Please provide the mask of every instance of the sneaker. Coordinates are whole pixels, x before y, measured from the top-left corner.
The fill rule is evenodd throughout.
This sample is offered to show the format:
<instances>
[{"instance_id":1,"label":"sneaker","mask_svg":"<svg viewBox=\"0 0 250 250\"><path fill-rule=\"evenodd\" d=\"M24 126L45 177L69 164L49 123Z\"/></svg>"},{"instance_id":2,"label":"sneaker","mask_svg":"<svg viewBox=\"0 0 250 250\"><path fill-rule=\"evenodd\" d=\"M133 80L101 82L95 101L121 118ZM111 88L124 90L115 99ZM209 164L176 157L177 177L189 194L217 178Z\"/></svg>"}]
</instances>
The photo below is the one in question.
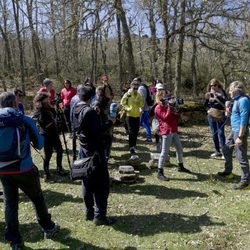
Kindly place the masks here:
<instances>
[{"instance_id":1,"label":"sneaker","mask_svg":"<svg viewBox=\"0 0 250 250\"><path fill-rule=\"evenodd\" d=\"M116 219L108 217L106 217L102 219L98 219L96 218L94 219L94 223L96 226L105 225L111 225L115 223L116 221Z\"/></svg>"},{"instance_id":2,"label":"sneaker","mask_svg":"<svg viewBox=\"0 0 250 250\"><path fill-rule=\"evenodd\" d=\"M137 154L138 153L138 149L137 151L136 147L131 147L130 149L130 153L133 154Z\"/></svg>"},{"instance_id":3,"label":"sneaker","mask_svg":"<svg viewBox=\"0 0 250 250\"><path fill-rule=\"evenodd\" d=\"M247 183L239 183L241 184L236 184L232 186L232 189L237 190L250 190L250 185Z\"/></svg>"},{"instance_id":4,"label":"sneaker","mask_svg":"<svg viewBox=\"0 0 250 250\"><path fill-rule=\"evenodd\" d=\"M53 237L58 231L59 233L60 228L59 224L55 223L53 228L52 229L44 230L44 239L49 239Z\"/></svg>"},{"instance_id":5,"label":"sneaker","mask_svg":"<svg viewBox=\"0 0 250 250\"><path fill-rule=\"evenodd\" d=\"M147 142L151 143L152 141L152 139L148 138L144 141Z\"/></svg>"},{"instance_id":6,"label":"sneaker","mask_svg":"<svg viewBox=\"0 0 250 250\"><path fill-rule=\"evenodd\" d=\"M221 158L223 160L225 160L225 158L223 154Z\"/></svg>"},{"instance_id":7,"label":"sneaker","mask_svg":"<svg viewBox=\"0 0 250 250\"><path fill-rule=\"evenodd\" d=\"M17 244L11 244L11 249L14 250L20 250L24 249L24 243L19 243Z\"/></svg>"},{"instance_id":8,"label":"sneaker","mask_svg":"<svg viewBox=\"0 0 250 250\"><path fill-rule=\"evenodd\" d=\"M44 180L45 182L49 182L51 179L51 175L49 174L45 174L44 176Z\"/></svg>"},{"instance_id":9,"label":"sneaker","mask_svg":"<svg viewBox=\"0 0 250 250\"><path fill-rule=\"evenodd\" d=\"M210 155L211 158L223 156L222 155L220 152L215 152Z\"/></svg>"},{"instance_id":10,"label":"sneaker","mask_svg":"<svg viewBox=\"0 0 250 250\"><path fill-rule=\"evenodd\" d=\"M232 179L236 176L231 172L227 172L223 171L224 172L220 172L216 173L221 177L224 177L228 179Z\"/></svg>"}]
</instances>

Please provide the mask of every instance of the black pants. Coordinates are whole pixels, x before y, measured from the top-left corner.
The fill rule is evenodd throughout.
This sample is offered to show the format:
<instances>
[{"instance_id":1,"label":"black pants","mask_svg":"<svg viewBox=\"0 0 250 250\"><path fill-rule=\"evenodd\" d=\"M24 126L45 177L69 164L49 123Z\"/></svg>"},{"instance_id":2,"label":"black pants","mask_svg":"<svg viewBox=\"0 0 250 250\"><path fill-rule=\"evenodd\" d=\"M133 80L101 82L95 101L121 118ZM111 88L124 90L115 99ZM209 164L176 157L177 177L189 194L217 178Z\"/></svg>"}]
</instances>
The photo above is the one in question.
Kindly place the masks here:
<instances>
[{"instance_id":1,"label":"black pants","mask_svg":"<svg viewBox=\"0 0 250 250\"><path fill-rule=\"evenodd\" d=\"M101 157L101 165L99 170L94 175L89 178L83 178L82 183L82 192L86 210L86 217L91 218L93 217L97 219L103 219L106 217L109 192L110 185L109 174L105 157L103 152L100 157ZM79 154L79 158L81 158L92 155L94 152L90 153L82 147L80 147ZM94 210L94 201L96 206Z\"/></svg>"},{"instance_id":2,"label":"black pants","mask_svg":"<svg viewBox=\"0 0 250 250\"><path fill-rule=\"evenodd\" d=\"M50 134L51 135L46 135L44 138L44 151L45 155L44 164L44 172L46 175L49 174L49 163L53 153L54 148L55 149L57 156L56 155L57 171L63 170L62 169L62 158L63 150L61 142L58 134L54 135Z\"/></svg>"},{"instance_id":3,"label":"black pants","mask_svg":"<svg viewBox=\"0 0 250 250\"><path fill-rule=\"evenodd\" d=\"M19 195L18 191L19 187L28 197L32 202L35 209L38 222L44 230L50 229L54 227L54 223L51 219L51 216L48 212L44 199L40 184L39 175L38 171L36 168L32 170L25 173L20 174L8 175L0 175L0 178L2 183L4 195L5 213L6 229L5 236L6 240L7 240L14 244L18 244L22 242L22 238L19 231L18 210Z\"/></svg>"},{"instance_id":4,"label":"black pants","mask_svg":"<svg viewBox=\"0 0 250 250\"><path fill-rule=\"evenodd\" d=\"M64 131L71 132L71 127L70 112L70 106L65 106L64 109L64 113L66 121L66 127Z\"/></svg>"},{"instance_id":5,"label":"black pants","mask_svg":"<svg viewBox=\"0 0 250 250\"><path fill-rule=\"evenodd\" d=\"M73 160L74 162L77 158L77 143L76 145L77 139L77 134L76 136L77 131L74 129L72 129L73 133L72 131L72 148L73 156Z\"/></svg>"},{"instance_id":6,"label":"black pants","mask_svg":"<svg viewBox=\"0 0 250 250\"><path fill-rule=\"evenodd\" d=\"M126 118L127 128L128 126L129 140L129 147L131 148L136 146L137 139L139 131L140 123L140 117L136 118L135 117L131 117L127 116Z\"/></svg>"}]
</instances>

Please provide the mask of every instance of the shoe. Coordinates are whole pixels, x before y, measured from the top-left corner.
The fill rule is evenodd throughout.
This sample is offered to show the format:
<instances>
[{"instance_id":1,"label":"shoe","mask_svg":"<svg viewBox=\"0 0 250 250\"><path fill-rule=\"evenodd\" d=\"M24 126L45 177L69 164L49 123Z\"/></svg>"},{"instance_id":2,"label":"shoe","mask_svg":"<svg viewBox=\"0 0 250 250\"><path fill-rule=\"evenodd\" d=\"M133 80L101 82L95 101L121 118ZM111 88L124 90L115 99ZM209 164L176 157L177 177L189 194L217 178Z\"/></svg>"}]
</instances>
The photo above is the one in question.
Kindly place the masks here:
<instances>
[{"instance_id":1,"label":"shoe","mask_svg":"<svg viewBox=\"0 0 250 250\"><path fill-rule=\"evenodd\" d=\"M190 170L185 168L183 165L183 163L179 163L178 166L178 172L182 172L191 173L191 171Z\"/></svg>"},{"instance_id":2,"label":"shoe","mask_svg":"<svg viewBox=\"0 0 250 250\"><path fill-rule=\"evenodd\" d=\"M236 176L231 172L227 172L223 171L224 172L218 172L217 174L221 177L227 178L228 179L232 179Z\"/></svg>"},{"instance_id":3,"label":"shoe","mask_svg":"<svg viewBox=\"0 0 250 250\"><path fill-rule=\"evenodd\" d=\"M223 154L221 158L223 160L225 160L225 158Z\"/></svg>"},{"instance_id":4,"label":"shoe","mask_svg":"<svg viewBox=\"0 0 250 250\"><path fill-rule=\"evenodd\" d=\"M11 249L14 250L20 250L24 249L24 243L19 243L17 244L11 244Z\"/></svg>"},{"instance_id":5,"label":"shoe","mask_svg":"<svg viewBox=\"0 0 250 250\"><path fill-rule=\"evenodd\" d=\"M108 217L103 218L105 219L99 219L95 218L94 220L94 224L97 226L104 225L111 225L115 223L116 221L116 219Z\"/></svg>"},{"instance_id":6,"label":"shoe","mask_svg":"<svg viewBox=\"0 0 250 250\"><path fill-rule=\"evenodd\" d=\"M44 174L44 180L45 182L49 182L51 180L51 176L48 172L48 174Z\"/></svg>"},{"instance_id":7,"label":"shoe","mask_svg":"<svg viewBox=\"0 0 250 250\"><path fill-rule=\"evenodd\" d=\"M69 174L63 169L59 169L61 170L57 170L57 175L61 176L65 176Z\"/></svg>"},{"instance_id":8,"label":"shoe","mask_svg":"<svg viewBox=\"0 0 250 250\"><path fill-rule=\"evenodd\" d=\"M93 221L94 217L94 214L89 214L87 215L86 213L85 220L88 221Z\"/></svg>"},{"instance_id":9,"label":"shoe","mask_svg":"<svg viewBox=\"0 0 250 250\"><path fill-rule=\"evenodd\" d=\"M241 184L236 184L232 186L232 189L235 190L250 190L250 185L247 183L239 183Z\"/></svg>"},{"instance_id":10,"label":"shoe","mask_svg":"<svg viewBox=\"0 0 250 250\"><path fill-rule=\"evenodd\" d=\"M158 169L158 171L157 178L162 181L169 181L169 177L168 179L164 174L163 169Z\"/></svg>"},{"instance_id":11,"label":"shoe","mask_svg":"<svg viewBox=\"0 0 250 250\"><path fill-rule=\"evenodd\" d=\"M147 142L151 143L152 141L153 140L148 138L144 141Z\"/></svg>"},{"instance_id":12,"label":"shoe","mask_svg":"<svg viewBox=\"0 0 250 250\"><path fill-rule=\"evenodd\" d=\"M137 154L138 153L138 149L137 151L136 147L132 147L130 148L130 152L133 156L133 154Z\"/></svg>"},{"instance_id":13,"label":"shoe","mask_svg":"<svg viewBox=\"0 0 250 250\"><path fill-rule=\"evenodd\" d=\"M223 156L222 155L220 152L214 152L216 153L212 153L210 156L211 158Z\"/></svg>"},{"instance_id":14,"label":"shoe","mask_svg":"<svg viewBox=\"0 0 250 250\"><path fill-rule=\"evenodd\" d=\"M52 229L44 230L44 239L49 239L53 237L58 231L59 233L60 228L59 224L55 223L53 228Z\"/></svg>"}]
</instances>

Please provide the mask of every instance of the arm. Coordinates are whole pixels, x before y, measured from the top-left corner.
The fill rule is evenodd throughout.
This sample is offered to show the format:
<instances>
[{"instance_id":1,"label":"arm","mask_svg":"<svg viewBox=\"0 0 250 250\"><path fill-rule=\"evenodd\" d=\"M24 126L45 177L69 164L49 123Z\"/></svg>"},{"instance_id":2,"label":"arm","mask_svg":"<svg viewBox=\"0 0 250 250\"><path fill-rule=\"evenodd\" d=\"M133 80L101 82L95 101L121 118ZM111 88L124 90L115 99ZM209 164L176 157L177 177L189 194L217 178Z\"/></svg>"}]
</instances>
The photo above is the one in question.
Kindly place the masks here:
<instances>
[{"instance_id":1,"label":"arm","mask_svg":"<svg viewBox=\"0 0 250 250\"><path fill-rule=\"evenodd\" d=\"M42 149L44 145L44 141L43 138L40 134L34 122L31 117L25 116L24 115L23 121L24 119L24 123L28 130L30 139L33 144L33 146L37 149Z\"/></svg>"},{"instance_id":2,"label":"arm","mask_svg":"<svg viewBox=\"0 0 250 250\"><path fill-rule=\"evenodd\" d=\"M128 100L130 97L130 95L127 91L127 94L126 92L122 98L121 103L121 105L125 111L127 111L131 110L131 108L128 104Z\"/></svg>"},{"instance_id":3,"label":"arm","mask_svg":"<svg viewBox=\"0 0 250 250\"><path fill-rule=\"evenodd\" d=\"M140 86L138 90L138 93L141 95L142 99L142 103L141 107L144 106L142 107L146 106L146 102L147 92L145 88L146 87Z\"/></svg>"}]
</instances>

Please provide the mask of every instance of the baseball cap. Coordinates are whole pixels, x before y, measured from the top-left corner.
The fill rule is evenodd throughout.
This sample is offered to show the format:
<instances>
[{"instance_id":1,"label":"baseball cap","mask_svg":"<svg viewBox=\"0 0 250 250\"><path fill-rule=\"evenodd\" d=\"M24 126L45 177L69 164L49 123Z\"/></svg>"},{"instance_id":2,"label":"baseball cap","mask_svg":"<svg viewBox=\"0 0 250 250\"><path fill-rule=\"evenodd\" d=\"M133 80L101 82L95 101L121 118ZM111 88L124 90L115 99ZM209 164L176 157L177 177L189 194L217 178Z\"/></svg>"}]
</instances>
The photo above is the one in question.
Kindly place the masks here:
<instances>
[{"instance_id":1,"label":"baseball cap","mask_svg":"<svg viewBox=\"0 0 250 250\"><path fill-rule=\"evenodd\" d=\"M161 83L157 83L156 85L156 89L157 91L162 90L164 90L165 89L163 84Z\"/></svg>"}]
</instances>

